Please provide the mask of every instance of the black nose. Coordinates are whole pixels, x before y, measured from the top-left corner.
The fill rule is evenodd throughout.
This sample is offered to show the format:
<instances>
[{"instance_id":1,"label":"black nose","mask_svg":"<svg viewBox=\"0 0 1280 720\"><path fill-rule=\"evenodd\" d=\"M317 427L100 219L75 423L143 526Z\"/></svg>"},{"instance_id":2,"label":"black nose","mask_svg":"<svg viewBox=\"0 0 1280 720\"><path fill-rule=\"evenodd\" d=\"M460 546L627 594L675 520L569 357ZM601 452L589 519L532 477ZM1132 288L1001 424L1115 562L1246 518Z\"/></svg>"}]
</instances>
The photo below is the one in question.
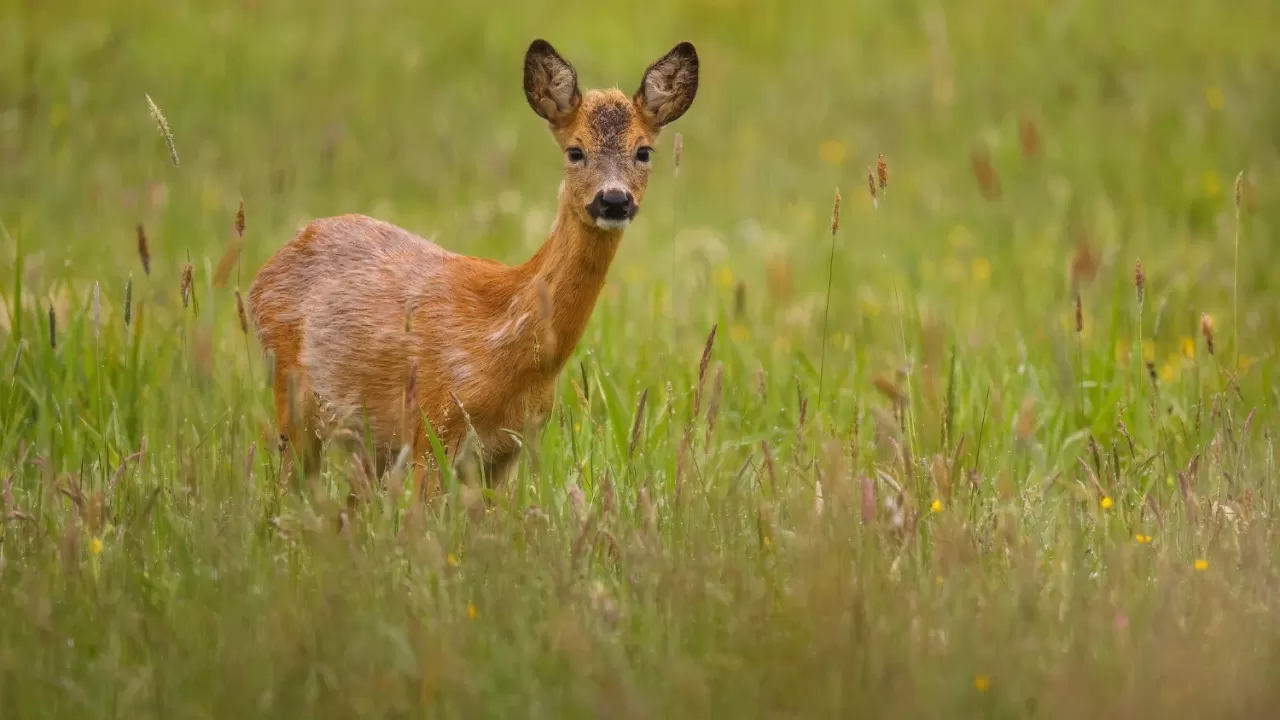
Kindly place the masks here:
<instances>
[{"instance_id":1,"label":"black nose","mask_svg":"<svg viewBox=\"0 0 1280 720\"><path fill-rule=\"evenodd\" d=\"M597 193L590 208L594 216L599 219L616 220L629 219L633 212L633 199L630 193L621 189L611 189Z\"/></svg>"}]
</instances>

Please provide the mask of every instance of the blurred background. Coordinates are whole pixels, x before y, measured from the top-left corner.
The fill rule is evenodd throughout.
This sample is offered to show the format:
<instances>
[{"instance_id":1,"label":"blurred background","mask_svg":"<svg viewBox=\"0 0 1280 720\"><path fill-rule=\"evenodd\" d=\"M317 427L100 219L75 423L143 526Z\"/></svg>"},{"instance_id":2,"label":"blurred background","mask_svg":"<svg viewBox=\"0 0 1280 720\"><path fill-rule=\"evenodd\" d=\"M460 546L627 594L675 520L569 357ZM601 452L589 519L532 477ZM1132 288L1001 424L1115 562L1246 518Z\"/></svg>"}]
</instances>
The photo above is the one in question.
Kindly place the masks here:
<instances>
[{"instance_id":1,"label":"blurred background","mask_svg":"<svg viewBox=\"0 0 1280 720\"><path fill-rule=\"evenodd\" d=\"M26 248L26 292L70 312L96 280L116 303L130 274L151 305L176 307L179 268L190 261L218 343L236 340L229 285L246 288L254 270L308 218L350 212L376 214L459 251L519 263L543 240L552 216L561 162L545 126L527 107L521 91L521 57L532 38L545 37L577 66L582 86L634 89L645 66L682 39L695 42L702 59L701 87L692 110L662 136L646 208L624 242L594 323L630 343L652 337L697 346L712 322L731 323L733 340L766 363L816 355L829 268L833 270L832 337L901 356L901 326L884 320L905 301L973 343L1064 331L1071 312L1071 272L1082 277L1088 334L1140 255L1171 308L1160 346L1173 354L1206 306L1222 311L1230 300L1233 182L1242 170L1252 219L1241 253L1241 296L1254 299L1241 323L1259 332L1277 317L1263 290L1274 265L1274 175L1280 131L1280 55L1273 37L1280 9L1268 0L1168 4L981 0L964 3L704 0L619 5L585 1L490 3L294 0L134 2L4 0L0 36L0 210L5 278L11 278L16 243ZM243 198L249 229L237 277L219 293L208 280L232 236L232 217ZM149 94L171 124L181 165L175 168L148 111ZM889 183L875 207L866 182L880 152L888 159ZM135 224L148 229L152 270L145 278L134 248ZM843 194L843 223L832 255L829 206L836 187ZM671 150L677 131L685 142L678 179Z\"/></svg>"}]
</instances>

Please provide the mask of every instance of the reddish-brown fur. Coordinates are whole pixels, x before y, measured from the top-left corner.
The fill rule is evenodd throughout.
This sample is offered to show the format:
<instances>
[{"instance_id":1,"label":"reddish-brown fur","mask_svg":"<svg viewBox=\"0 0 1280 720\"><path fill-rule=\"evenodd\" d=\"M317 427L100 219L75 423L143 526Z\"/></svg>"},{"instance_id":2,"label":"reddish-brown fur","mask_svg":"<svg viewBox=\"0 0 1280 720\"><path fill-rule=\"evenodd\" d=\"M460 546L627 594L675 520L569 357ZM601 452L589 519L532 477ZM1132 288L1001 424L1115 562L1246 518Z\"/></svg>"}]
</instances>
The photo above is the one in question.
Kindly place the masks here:
<instances>
[{"instance_id":1,"label":"reddish-brown fur","mask_svg":"<svg viewBox=\"0 0 1280 720\"><path fill-rule=\"evenodd\" d=\"M381 465L404 444L411 445L420 480L430 463L424 415L452 461L472 428L487 476L499 481L513 465L525 429L545 424L553 403L556 378L582 336L627 222L642 201L651 168L645 151L662 128L686 112L697 90L698 60L692 45L683 42L648 68L632 98L615 89L581 93L574 70L548 43L537 39L526 52L524 88L529 105L546 120L565 157L565 176L560 190L556 220L544 245L527 261L516 266L452 253L402 228L358 214L310 221L258 271L248 297L261 346L275 362L274 397L282 447L292 444L300 452L307 473L316 471L321 437L339 425L370 430L380 450ZM607 189L626 192L633 200L627 220L593 216L592 204Z\"/></svg>"}]
</instances>

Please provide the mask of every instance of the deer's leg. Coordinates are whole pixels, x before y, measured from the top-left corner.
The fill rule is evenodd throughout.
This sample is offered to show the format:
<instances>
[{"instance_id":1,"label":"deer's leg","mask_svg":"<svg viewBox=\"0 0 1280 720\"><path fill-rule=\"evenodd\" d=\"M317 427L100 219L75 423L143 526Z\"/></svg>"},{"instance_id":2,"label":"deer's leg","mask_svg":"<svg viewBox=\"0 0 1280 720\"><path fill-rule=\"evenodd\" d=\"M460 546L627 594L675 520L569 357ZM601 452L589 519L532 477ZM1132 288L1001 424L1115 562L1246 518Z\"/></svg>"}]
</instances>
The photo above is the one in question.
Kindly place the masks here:
<instances>
[{"instance_id":1,"label":"deer's leg","mask_svg":"<svg viewBox=\"0 0 1280 720\"><path fill-rule=\"evenodd\" d=\"M291 367L282 363L276 370L273 389L279 435L279 446L282 457L282 465L288 478L296 483L299 463L304 477L310 479L318 473L321 459L321 443L314 426L315 408L305 373L296 365Z\"/></svg>"}]
</instances>

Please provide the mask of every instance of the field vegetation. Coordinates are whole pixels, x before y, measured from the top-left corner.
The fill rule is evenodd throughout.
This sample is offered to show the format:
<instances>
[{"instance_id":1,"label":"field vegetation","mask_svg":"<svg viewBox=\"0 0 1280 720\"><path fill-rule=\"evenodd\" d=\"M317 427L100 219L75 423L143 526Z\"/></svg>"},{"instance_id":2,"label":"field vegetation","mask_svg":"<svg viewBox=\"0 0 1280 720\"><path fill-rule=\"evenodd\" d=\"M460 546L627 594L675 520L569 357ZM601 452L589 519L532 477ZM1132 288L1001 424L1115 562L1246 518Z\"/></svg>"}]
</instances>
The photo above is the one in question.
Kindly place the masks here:
<instances>
[{"instance_id":1,"label":"field vegetation","mask_svg":"<svg viewBox=\"0 0 1280 720\"><path fill-rule=\"evenodd\" d=\"M1276 339L1280 318L1274 287L1280 132L1280 7L1271 0L1181 3L688 0L627 6L533 0L503 5L437 2L0 0L0 718L510 717L1263 718L1280 702ZM546 37L576 65L583 86L634 89L646 64L683 39L696 43L703 69L694 107L661 136L646 204L624 241L544 433L528 437L515 482L490 492L464 472L448 477L446 504L416 503L402 466L378 483L357 453L332 448L316 483L283 480L266 365L241 307L254 271L308 219L348 212L374 214L467 254L523 262L548 233L562 166L554 143L521 94L521 57L532 38Z\"/></svg>"}]
</instances>

